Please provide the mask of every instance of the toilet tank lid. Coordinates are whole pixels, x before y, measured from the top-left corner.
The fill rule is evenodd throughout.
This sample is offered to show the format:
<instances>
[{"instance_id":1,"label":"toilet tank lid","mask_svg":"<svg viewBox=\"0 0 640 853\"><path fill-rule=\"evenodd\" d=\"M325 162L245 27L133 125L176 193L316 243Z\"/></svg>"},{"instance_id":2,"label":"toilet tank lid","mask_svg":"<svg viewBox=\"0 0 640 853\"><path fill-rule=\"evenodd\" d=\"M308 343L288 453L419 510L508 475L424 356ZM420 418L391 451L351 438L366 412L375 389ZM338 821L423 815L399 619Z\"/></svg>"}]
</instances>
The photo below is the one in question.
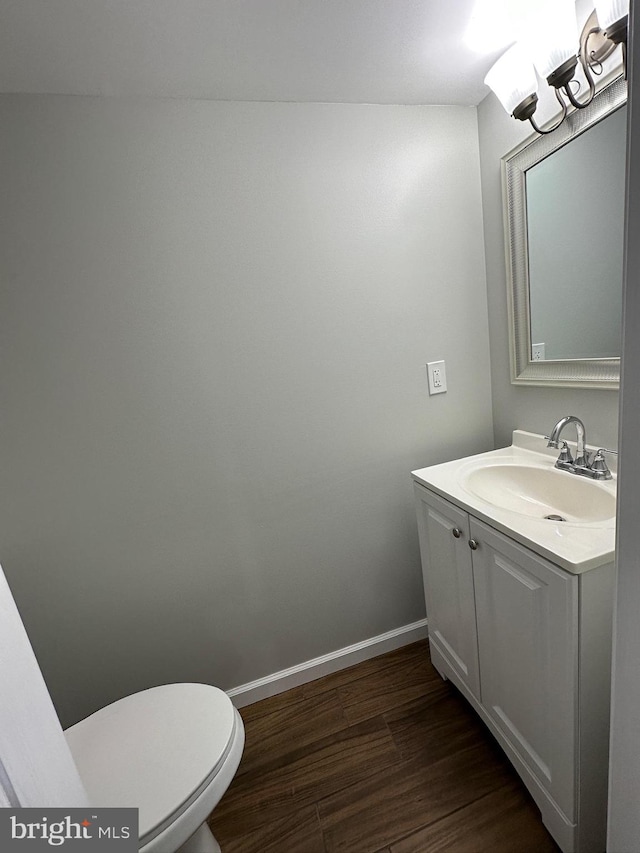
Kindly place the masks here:
<instances>
[{"instance_id":1,"label":"toilet tank lid","mask_svg":"<svg viewBox=\"0 0 640 853\"><path fill-rule=\"evenodd\" d=\"M142 839L175 814L216 774L225 757L235 730L235 710L228 696L216 687L193 683L179 683L150 688L119 700L98 711L65 731L66 738L92 803L100 807L139 807L139 835Z\"/></svg>"}]
</instances>

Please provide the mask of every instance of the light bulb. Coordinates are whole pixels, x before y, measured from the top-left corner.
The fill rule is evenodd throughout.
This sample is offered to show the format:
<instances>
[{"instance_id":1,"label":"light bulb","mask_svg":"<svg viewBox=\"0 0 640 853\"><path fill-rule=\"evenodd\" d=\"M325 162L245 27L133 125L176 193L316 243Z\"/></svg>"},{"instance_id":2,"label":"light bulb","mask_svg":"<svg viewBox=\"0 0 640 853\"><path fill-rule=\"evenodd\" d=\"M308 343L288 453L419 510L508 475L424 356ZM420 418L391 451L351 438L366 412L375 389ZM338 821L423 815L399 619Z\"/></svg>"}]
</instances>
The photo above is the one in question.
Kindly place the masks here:
<instances>
[{"instance_id":1,"label":"light bulb","mask_svg":"<svg viewBox=\"0 0 640 853\"><path fill-rule=\"evenodd\" d=\"M519 43L512 46L493 66L487 74L484 81L494 92L507 112L511 115L522 103L536 94L537 90L537 81L533 65L523 46Z\"/></svg>"},{"instance_id":2,"label":"light bulb","mask_svg":"<svg viewBox=\"0 0 640 853\"><path fill-rule=\"evenodd\" d=\"M527 45L531 53L535 67L540 77L548 80L557 71L565 66L570 66L578 53L579 41L574 0L552 0L552 2L545 2L535 18L531 20L527 37Z\"/></svg>"},{"instance_id":3,"label":"light bulb","mask_svg":"<svg viewBox=\"0 0 640 853\"><path fill-rule=\"evenodd\" d=\"M594 0L594 4L600 28L605 32L614 24L618 22L628 15L629 9L629 0Z\"/></svg>"}]
</instances>

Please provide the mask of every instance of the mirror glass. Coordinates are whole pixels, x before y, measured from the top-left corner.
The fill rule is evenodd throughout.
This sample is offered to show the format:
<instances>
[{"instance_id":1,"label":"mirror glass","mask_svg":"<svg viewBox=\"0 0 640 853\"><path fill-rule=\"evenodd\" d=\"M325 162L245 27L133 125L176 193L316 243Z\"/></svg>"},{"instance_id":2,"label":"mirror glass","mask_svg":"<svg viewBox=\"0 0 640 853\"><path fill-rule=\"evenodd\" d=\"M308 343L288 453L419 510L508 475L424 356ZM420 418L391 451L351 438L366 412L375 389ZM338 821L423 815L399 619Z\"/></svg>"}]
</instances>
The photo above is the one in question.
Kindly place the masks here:
<instances>
[{"instance_id":1,"label":"mirror glass","mask_svg":"<svg viewBox=\"0 0 640 853\"><path fill-rule=\"evenodd\" d=\"M528 227L531 360L545 360L620 357L621 343L626 129L626 107L621 107L528 170L526 174L526 211Z\"/></svg>"},{"instance_id":2,"label":"mirror glass","mask_svg":"<svg viewBox=\"0 0 640 853\"><path fill-rule=\"evenodd\" d=\"M621 336L625 181L626 177L626 82L620 78L602 90L587 108L572 113L555 132L537 137L503 159L508 276L509 280L512 382L519 384L555 384L609 388L618 387Z\"/></svg>"}]
</instances>

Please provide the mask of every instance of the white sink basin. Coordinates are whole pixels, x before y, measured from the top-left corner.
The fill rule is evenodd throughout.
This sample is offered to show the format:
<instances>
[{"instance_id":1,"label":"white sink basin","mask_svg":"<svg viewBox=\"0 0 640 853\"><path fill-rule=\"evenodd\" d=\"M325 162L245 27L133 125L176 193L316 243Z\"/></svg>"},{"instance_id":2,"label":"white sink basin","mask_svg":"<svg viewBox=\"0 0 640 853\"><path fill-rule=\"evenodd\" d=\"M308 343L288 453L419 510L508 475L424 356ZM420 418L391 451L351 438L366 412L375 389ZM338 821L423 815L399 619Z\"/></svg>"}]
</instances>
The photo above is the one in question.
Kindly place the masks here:
<instances>
[{"instance_id":1,"label":"white sink basin","mask_svg":"<svg viewBox=\"0 0 640 853\"><path fill-rule=\"evenodd\" d=\"M596 481L552 468L545 468L532 465L508 464L488 464L470 471L463 476L461 486L484 501L500 508L541 520L551 516L551 520L582 524L605 521L615 517L616 507L616 496Z\"/></svg>"},{"instance_id":2,"label":"white sink basin","mask_svg":"<svg viewBox=\"0 0 640 853\"><path fill-rule=\"evenodd\" d=\"M511 446L431 466L412 472L415 483L436 493L480 521L503 533L569 572L577 574L608 564L613 560L615 548L616 496L617 476L613 459L613 480L599 482L554 468L558 452L547 448L544 436L515 429Z\"/></svg>"}]
</instances>

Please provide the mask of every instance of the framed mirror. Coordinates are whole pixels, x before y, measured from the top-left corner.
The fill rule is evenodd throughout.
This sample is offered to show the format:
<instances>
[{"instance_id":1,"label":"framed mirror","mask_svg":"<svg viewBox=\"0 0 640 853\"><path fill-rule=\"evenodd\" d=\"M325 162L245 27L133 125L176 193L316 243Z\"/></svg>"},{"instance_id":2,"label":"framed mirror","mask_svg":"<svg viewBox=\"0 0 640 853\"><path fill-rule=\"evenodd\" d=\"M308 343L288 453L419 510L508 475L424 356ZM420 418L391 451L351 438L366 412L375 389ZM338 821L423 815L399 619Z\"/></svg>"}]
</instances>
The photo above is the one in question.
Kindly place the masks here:
<instances>
[{"instance_id":1,"label":"framed mirror","mask_svg":"<svg viewBox=\"0 0 640 853\"><path fill-rule=\"evenodd\" d=\"M514 384L614 389L619 387L622 307L624 207L626 163L626 81L620 77L597 94L590 106L571 114L556 131L536 138L502 159L511 359L511 379Z\"/></svg>"}]
</instances>

